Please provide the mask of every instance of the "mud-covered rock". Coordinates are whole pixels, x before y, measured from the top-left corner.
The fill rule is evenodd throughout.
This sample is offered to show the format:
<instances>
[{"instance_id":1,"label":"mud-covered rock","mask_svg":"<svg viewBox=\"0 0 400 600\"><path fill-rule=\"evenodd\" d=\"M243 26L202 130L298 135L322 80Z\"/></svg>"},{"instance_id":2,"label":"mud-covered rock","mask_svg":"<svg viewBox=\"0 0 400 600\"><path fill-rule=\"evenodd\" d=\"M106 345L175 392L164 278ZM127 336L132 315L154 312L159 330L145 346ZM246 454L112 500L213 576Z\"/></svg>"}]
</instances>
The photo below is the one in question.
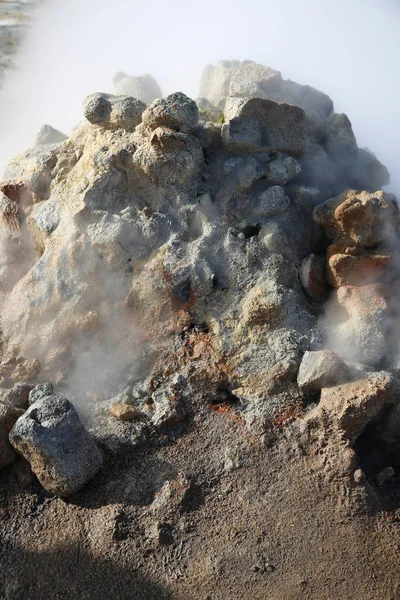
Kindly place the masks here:
<instances>
[{"instance_id":1,"label":"mud-covered rock","mask_svg":"<svg viewBox=\"0 0 400 600\"><path fill-rule=\"evenodd\" d=\"M80 490L98 471L102 464L102 455L81 422L72 404L65 398L59 395L53 394L43 396L36 400L17 422L10 432L10 441L13 446L30 464L34 472L45 489L50 492L60 496L68 496Z\"/></svg>"}]
</instances>

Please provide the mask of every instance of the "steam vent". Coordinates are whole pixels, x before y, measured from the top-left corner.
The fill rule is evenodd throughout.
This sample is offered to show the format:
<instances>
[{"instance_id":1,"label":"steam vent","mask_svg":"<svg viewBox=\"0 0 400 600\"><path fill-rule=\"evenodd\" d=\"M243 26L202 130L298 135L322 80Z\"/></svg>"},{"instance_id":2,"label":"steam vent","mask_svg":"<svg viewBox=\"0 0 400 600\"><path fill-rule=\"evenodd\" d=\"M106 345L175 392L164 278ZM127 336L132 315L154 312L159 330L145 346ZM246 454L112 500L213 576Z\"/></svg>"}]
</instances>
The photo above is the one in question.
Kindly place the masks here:
<instances>
[{"instance_id":1,"label":"steam vent","mask_svg":"<svg viewBox=\"0 0 400 600\"><path fill-rule=\"evenodd\" d=\"M35 146L10 161L0 182L0 263L1 339L0 372L0 598L7 600L53 599L288 600L394 600L400 598L400 311L399 210L395 196L384 191L390 174L370 150L359 148L348 116L335 113L332 100L321 91L283 79L279 71L248 61L223 61L204 70L196 102L179 91L165 97L151 75L116 74L115 95L95 92L83 101L82 120L70 137L45 124L38 134Z\"/></svg>"}]
</instances>

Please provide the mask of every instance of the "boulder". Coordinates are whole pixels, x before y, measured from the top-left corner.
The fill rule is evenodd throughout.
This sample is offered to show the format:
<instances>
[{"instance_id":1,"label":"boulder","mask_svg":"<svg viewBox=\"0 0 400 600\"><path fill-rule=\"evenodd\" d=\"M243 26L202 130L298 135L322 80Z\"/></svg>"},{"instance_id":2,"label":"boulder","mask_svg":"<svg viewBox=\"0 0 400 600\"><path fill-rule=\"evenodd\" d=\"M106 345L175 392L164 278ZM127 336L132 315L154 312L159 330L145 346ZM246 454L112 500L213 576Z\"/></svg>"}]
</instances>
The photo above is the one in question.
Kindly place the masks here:
<instances>
[{"instance_id":1,"label":"boulder","mask_svg":"<svg viewBox=\"0 0 400 600\"><path fill-rule=\"evenodd\" d=\"M306 393L318 392L323 388L334 386L345 381L348 375L346 365L342 359L338 355L331 351L327 350L321 350L319 351L307 351L304 355L301 362L297 378L297 385Z\"/></svg>"},{"instance_id":2,"label":"boulder","mask_svg":"<svg viewBox=\"0 0 400 600\"><path fill-rule=\"evenodd\" d=\"M197 125L199 118L199 111L196 103L181 92L177 92L162 99L155 100L144 112L142 118L143 125L149 129L153 130L159 127L165 127L184 132L191 132Z\"/></svg>"},{"instance_id":3,"label":"boulder","mask_svg":"<svg viewBox=\"0 0 400 600\"><path fill-rule=\"evenodd\" d=\"M354 246L348 246L348 242L332 244L328 249L328 260L327 277L331 286L337 288L344 286L351 286L364 285L379 282L384 274L388 269L393 259L395 250L386 248L376 248L360 254L358 248Z\"/></svg>"},{"instance_id":4,"label":"boulder","mask_svg":"<svg viewBox=\"0 0 400 600\"><path fill-rule=\"evenodd\" d=\"M102 464L102 455L81 422L73 406L65 397L55 394L40 396L16 423L10 433L10 441L13 446L30 464L33 471L45 489L49 492L62 497L68 496L79 491L98 471Z\"/></svg>"},{"instance_id":5,"label":"boulder","mask_svg":"<svg viewBox=\"0 0 400 600\"><path fill-rule=\"evenodd\" d=\"M266 152L276 152L280 151L292 154L302 154L305 150L305 115L303 110L295 106L254 98L241 98L229 97L226 103L224 111L225 123L222 128L222 139L228 149L237 151Z\"/></svg>"},{"instance_id":6,"label":"boulder","mask_svg":"<svg viewBox=\"0 0 400 600\"><path fill-rule=\"evenodd\" d=\"M122 72L118 72L114 78L114 83L116 94L124 96L131 96L139 100L148 105L155 100L162 97L162 92L156 80L151 75L147 74L138 77L130 76Z\"/></svg>"},{"instance_id":7,"label":"boulder","mask_svg":"<svg viewBox=\"0 0 400 600\"><path fill-rule=\"evenodd\" d=\"M355 153L357 150L357 144L355 136L353 132L351 123L347 115L334 113L328 119L325 130L326 132L326 140L324 144L324 148L331 157L336 157L341 154Z\"/></svg>"},{"instance_id":8,"label":"boulder","mask_svg":"<svg viewBox=\"0 0 400 600\"><path fill-rule=\"evenodd\" d=\"M104 127L113 129L120 128L128 130L132 130L141 122L142 114L146 107L143 102L131 96L115 96L108 94L96 93L90 95L85 99L83 104L85 117L90 123Z\"/></svg>"},{"instance_id":9,"label":"boulder","mask_svg":"<svg viewBox=\"0 0 400 600\"><path fill-rule=\"evenodd\" d=\"M32 384L24 383L16 383L11 389L7 390L0 400L9 407L20 409L27 409L29 405L29 398L30 392L36 387Z\"/></svg>"},{"instance_id":10,"label":"boulder","mask_svg":"<svg viewBox=\"0 0 400 600\"><path fill-rule=\"evenodd\" d=\"M382 191L371 193L364 191L348 190L342 194L323 203L314 209L314 220L324 228L328 237L334 241L351 240L359 247L370 248L387 241L394 237L399 223L399 209L393 196Z\"/></svg>"}]
</instances>

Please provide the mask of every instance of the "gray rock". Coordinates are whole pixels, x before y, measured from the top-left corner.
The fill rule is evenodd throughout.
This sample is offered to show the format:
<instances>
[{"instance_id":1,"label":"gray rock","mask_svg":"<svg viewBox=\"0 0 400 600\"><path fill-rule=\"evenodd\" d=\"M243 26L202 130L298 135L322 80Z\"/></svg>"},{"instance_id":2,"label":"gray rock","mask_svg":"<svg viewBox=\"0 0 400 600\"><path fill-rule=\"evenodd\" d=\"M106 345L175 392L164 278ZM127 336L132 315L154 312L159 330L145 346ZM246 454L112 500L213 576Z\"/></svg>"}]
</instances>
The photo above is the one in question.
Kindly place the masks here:
<instances>
[{"instance_id":1,"label":"gray rock","mask_svg":"<svg viewBox=\"0 0 400 600\"><path fill-rule=\"evenodd\" d=\"M132 130L141 122L142 114L146 107L143 102L131 96L114 96L109 94L95 93L86 98L83 104L85 117L90 123L102 126L106 128L120 128L128 130Z\"/></svg>"},{"instance_id":2,"label":"gray rock","mask_svg":"<svg viewBox=\"0 0 400 600\"><path fill-rule=\"evenodd\" d=\"M30 391L28 399L28 404L31 405L37 401L48 396L52 395L54 391L52 383L43 383L36 386Z\"/></svg>"},{"instance_id":3,"label":"gray rock","mask_svg":"<svg viewBox=\"0 0 400 600\"><path fill-rule=\"evenodd\" d=\"M353 132L351 123L347 115L334 113L328 119L326 127L326 133L327 139L324 146L329 155L333 157L341 153L354 153L357 149L357 144L355 136Z\"/></svg>"},{"instance_id":4,"label":"gray rock","mask_svg":"<svg viewBox=\"0 0 400 600\"><path fill-rule=\"evenodd\" d=\"M138 77L130 76L122 72L118 72L114 79L115 90L117 95L124 95L131 96L138 99L148 105L156 99L162 97L162 92L156 80L151 75L147 74Z\"/></svg>"},{"instance_id":5,"label":"gray rock","mask_svg":"<svg viewBox=\"0 0 400 600\"><path fill-rule=\"evenodd\" d=\"M10 389L2 400L2 401L9 406L14 408L27 409L29 405L29 398L30 392L36 387L32 384L22 383L16 383L11 390Z\"/></svg>"},{"instance_id":6,"label":"gray rock","mask_svg":"<svg viewBox=\"0 0 400 600\"><path fill-rule=\"evenodd\" d=\"M254 213L264 217L270 217L281 214L287 210L290 204L290 199L286 196L285 191L282 187L276 185L268 188L259 194Z\"/></svg>"},{"instance_id":7,"label":"gray rock","mask_svg":"<svg viewBox=\"0 0 400 600\"><path fill-rule=\"evenodd\" d=\"M262 168L259 162L253 157L233 157L225 161L223 168L223 173L229 177L229 183L242 191L249 189L253 184L256 181L262 177L266 171L266 167Z\"/></svg>"},{"instance_id":8,"label":"gray rock","mask_svg":"<svg viewBox=\"0 0 400 600\"><path fill-rule=\"evenodd\" d=\"M298 386L306 393L318 392L323 388L334 386L346 381L348 376L347 372L346 365L334 352L325 350L319 351L306 351L301 362L297 378Z\"/></svg>"},{"instance_id":9,"label":"gray rock","mask_svg":"<svg viewBox=\"0 0 400 600\"><path fill-rule=\"evenodd\" d=\"M13 446L31 465L32 469L45 489L50 492L62 497L68 496L80 490L98 471L102 464L102 455L81 422L72 404L64 397L56 394L46 395L41 385L41 390L35 389L36 394L41 394L14 426L10 433L10 441Z\"/></svg>"},{"instance_id":10,"label":"gray rock","mask_svg":"<svg viewBox=\"0 0 400 600\"><path fill-rule=\"evenodd\" d=\"M301 167L297 161L292 157L288 157L275 160L269 163L266 170L268 180L271 185L285 185L301 172Z\"/></svg>"},{"instance_id":11,"label":"gray rock","mask_svg":"<svg viewBox=\"0 0 400 600\"><path fill-rule=\"evenodd\" d=\"M51 126L52 125L44 124L40 129L37 135L34 146L54 144L60 143L68 139L68 136L56 129Z\"/></svg>"},{"instance_id":12,"label":"gray rock","mask_svg":"<svg viewBox=\"0 0 400 600\"><path fill-rule=\"evenodd\" d=\"M226 103L224 113L225 123L222 129L222 137L225 144L230 150L274 152L281 151L296 154L302 154L305 150L305 114L303 110L294 106L256 98L235 98L229 97Z\"/></svg>"},{"instance_id":13,"label":"gray rock","mask_svg":"<svg viewBox=\"0 0 400 600\"><path fill-rule=\"evenodd\" d=\"M156 100L147 108L143 114L142 119L144 126L153 130L162 126L185 132L191 132L197 125L199 118L199 111L196 103L181 92L177 92L168 96L165 98Z\"/></svg>"}]
</instances>

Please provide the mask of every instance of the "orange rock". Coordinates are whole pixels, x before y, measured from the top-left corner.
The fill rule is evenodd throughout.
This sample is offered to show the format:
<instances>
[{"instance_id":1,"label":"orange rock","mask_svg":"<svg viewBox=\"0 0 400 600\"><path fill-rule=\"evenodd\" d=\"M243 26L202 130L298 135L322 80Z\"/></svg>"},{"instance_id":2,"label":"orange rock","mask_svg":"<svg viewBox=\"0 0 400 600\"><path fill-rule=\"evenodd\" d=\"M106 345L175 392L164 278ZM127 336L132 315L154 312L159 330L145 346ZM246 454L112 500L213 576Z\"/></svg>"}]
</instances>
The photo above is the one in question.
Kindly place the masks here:
<instances>
[{"instance_id":1,"label":"orange rock","mask_svg":"<svg viewBox=\"0 0 400 600\"><path fill-rule=\"evenodd\" d=\"M137 414L137 410L133 406L126 404L114 404L110 410L110 414L116 418L121 421L129 421L135 418Z\"/></svg>"},{"instance_id":2,"label":"orange rock","mask_svg":"<svg viewBox=\"0 0 400 600\"><path fill-rule=\"evenodd\" d=\"M372 251L366 254L356 255L352 253L334 253L337 243L328 248L328 267L327 272L329 284L336 288L351 285L353 286L366 285L377 282L385 272L392 261L393 253L389 251L381 250Z\"/></svg>"},{"instance_id":3,"label":"orange rock","mask_svg":"<svg viewBox=\"0 0 400 600\"><path fill-rule=\"evenodd\" d=\"M324 228L328 236L335 241L350 239L360 247L370 248L389 238L394 234L400 218L396 201L389 195L382 191L378 191L372 194L365 191L348 190L339 196L328 200L314 209L314 220Z\"/></svg>"}]
</instances>

